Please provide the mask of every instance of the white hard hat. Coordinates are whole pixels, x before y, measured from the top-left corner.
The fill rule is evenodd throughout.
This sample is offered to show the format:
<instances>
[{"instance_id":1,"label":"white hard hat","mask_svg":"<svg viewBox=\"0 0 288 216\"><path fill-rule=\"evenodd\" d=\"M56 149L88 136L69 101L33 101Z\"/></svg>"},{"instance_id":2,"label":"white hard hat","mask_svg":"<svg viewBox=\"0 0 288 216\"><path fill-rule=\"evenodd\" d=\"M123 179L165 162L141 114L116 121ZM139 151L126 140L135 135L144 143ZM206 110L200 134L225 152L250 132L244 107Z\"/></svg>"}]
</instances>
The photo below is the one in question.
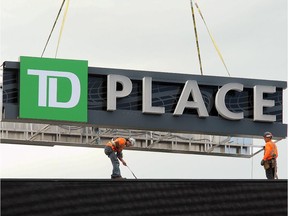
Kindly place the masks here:
<instances>
[{"instance_id":1,"label":"white hard hat","mask_svg":"<svg viewBox=\"0 0 288 216\"><path fill-rule=\"evenodd\" d=\"M272 138L272 136L273 136L271 132L265 132L263 136L268 138Z\"/></svg>"},{"instance_id":2,"label":"white hard hat","mask_svg":"<svg viewBox=\"0 0 288 216\"><path fill-rule=\"evenodd\" d=\"M136 140L135 139L131 137L132 138L128 138L128 140L131 144L133 147L136 143Z\"/></svg>"}]
</instances>

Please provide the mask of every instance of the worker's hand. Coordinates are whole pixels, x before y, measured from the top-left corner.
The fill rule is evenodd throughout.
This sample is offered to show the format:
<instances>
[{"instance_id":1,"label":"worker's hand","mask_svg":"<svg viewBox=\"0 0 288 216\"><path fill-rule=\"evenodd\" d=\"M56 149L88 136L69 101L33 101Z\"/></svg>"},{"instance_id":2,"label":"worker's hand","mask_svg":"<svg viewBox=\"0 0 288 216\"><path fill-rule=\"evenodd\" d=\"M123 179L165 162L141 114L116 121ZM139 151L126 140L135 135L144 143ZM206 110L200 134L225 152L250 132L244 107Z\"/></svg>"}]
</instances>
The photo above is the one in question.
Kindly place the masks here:
<instances>
[{"instance_id":1,"label":"worker's hand","mask_svg":"<svg viewBox=\"0 0 288 216\"><path fill-rule=\"evenodd\" d=\"M122 159L122 164L125 166L127 166L126 162L123 160Z\"/></svg>"},{"instance_id":2,"label":"worker's hand","mask_svg":"<svg viewBox=\"0 0 288 216\"><path fill-rule=\"evenodd\" d=\"M261 160L261 166L263 166L265 161L263 160Z\"/></svg>"}]
</instances>

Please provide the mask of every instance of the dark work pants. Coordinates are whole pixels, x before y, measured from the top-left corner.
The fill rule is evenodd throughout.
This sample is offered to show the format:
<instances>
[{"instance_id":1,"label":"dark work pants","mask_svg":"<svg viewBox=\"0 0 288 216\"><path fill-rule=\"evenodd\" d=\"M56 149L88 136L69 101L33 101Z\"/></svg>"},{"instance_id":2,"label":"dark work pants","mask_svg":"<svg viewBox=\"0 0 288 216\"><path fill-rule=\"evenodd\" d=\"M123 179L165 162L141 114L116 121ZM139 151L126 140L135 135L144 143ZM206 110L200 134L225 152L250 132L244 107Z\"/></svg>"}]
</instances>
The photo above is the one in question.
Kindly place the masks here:
<instances>
[{"instance_id":1,"label":"dark work pants","mask_svg":"<svg viewBox=\"0 0 288 216\"><path fill-rule=\"evenodd\" d=\"M270 167L269 168L264 171L266 171L266 175L267 179L275 179L275 168L276 170L277 165L275 165L276 167L272 168L272 164L269 160L269 163Z\"/></svg>"},{"instance_id":2,"label":"dark work pants","mask_svg":"<svg viewBox=\"0 0 288 216\"><path fill-rule=\"evenodd\" d=\"M266 175L267 179L274 179L275 177L275 168L271 168L271 167L266 170Z\"/></svg>"}]
</instances>

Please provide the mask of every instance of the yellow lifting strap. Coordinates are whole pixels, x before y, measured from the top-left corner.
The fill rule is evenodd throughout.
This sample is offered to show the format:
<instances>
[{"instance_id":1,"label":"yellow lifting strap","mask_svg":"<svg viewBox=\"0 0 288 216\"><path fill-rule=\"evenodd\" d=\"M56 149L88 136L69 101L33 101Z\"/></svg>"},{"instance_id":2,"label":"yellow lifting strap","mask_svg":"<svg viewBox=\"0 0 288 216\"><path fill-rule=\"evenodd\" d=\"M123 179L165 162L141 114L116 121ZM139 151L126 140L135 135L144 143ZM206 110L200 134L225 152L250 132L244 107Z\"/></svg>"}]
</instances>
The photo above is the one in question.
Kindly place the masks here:
<instances>
[{"instance_id":1,"label":"yellow lifting strap","mask_svg":"<svg viewBox=\"0 0 288 216\"><path fill-rule=\"evenodd\" d=\"M204 23L210 37L210 39L211 39L214 46L223 64L224 65L227 72L230 77L230 74L226 65L223 57L213 37L209 30L204 18L199 7L197 3L195 1L195 4L202 19Z\"/></svg>"},{"instance_id":2,"label":"yellow lifting strap","mask_svg":"<svg viewBox=\"0 0 288 216\"><path fill-rule=\"evenodd\" d=\"M198 36L197 31L195 17L193 4L192 0L190 0L191 6L192 17L193 21L194 29L196 44L198 56L200 71L201 75L203 75L203 69L201 60L200 51Z\"/></svg>"},{"instance_id":3,"label":"yellow lifting strap","mask_svg":"<svg viewBox=\"0 0 288 216\"><path fill-rule=\"evenodd\" d=\"M70 1L71 0L67 0L65 11L64 13L62 22L59 35L58 40L56 51L55 56L56 59L57 55L59 46L62 35L62 34L64 27L65 22L67 14Z\"/></svg>"}]
</instances>

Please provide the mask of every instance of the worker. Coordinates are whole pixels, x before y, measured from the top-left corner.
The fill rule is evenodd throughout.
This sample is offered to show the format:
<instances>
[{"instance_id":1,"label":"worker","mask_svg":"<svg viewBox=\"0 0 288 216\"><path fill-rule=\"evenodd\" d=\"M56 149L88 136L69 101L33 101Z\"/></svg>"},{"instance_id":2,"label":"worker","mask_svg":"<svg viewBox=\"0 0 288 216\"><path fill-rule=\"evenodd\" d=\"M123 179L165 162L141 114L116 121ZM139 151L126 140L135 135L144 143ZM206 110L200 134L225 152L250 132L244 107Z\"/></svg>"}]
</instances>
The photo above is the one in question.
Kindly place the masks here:
<instances>
[{"instance_id":1,"label":"worker","mask_svg":"<svg viewBox=\"0 0 288 216\"><path fill-rule=\"evenodd\" d=\"M263 158L261 162L261 165L264 166L264 167L266 174L267 179L273 179L278 178L277 175L277 162L276 160L278 156L278 152L276 144L272 141L272 138L273 136L271 132L265 132L263 136L265 141L264 154Z\"/></svg>"},{"instance_id":2,"label":"worker","mask_svg":"<svg viewBox=\"0 0 288 216\"><path fill-rule=\"evenodd\" d=\"M129 138L127 139L122 137L118 137L120 138L113 139L106 144L104 151L106 155L110 158L113 168L111 178L114 179L123 179L121 175L119 165L120 165L119 160L121 161L124 166L127 166L126 162L123 160L123 156L122 151L124 148L134 146L136 142L137 141L133 138Z\"/></svg>"}]
</instances>

